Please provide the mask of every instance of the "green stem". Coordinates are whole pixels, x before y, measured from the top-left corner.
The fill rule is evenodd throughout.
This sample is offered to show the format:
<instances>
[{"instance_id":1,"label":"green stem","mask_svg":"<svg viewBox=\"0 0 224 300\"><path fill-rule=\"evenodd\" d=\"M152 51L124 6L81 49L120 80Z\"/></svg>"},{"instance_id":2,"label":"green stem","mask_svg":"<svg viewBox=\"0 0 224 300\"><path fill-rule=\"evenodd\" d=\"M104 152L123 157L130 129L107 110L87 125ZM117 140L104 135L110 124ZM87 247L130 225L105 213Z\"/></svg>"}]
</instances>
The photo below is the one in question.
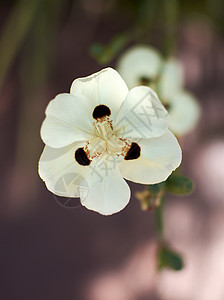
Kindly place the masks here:
<instances>
[{"instance_id":1,"label":"green stem","mask_svg":"<svg viewBox=\"0 0 224 300\"><path fill-rule=\"evenodd\" d=\"M162 196L161 199L160 205L155 208L155 224L157 236L161 239L163 239L163 214L164 200Z\"/></svg>"},{"instance_id":2,"label":"green stem","mask_svg":"<svg viewBox=\"0 0 224 300\"><path fill-rule=\"evenodd\" d=\"M140 6L137 13L137 17L134 26L133 30L134 34L134 38L137 42L148 43L149 38L151 33L152 27L156 14L156 10L158 5L157 0L144 0L142 4Z\"/></svg>"},{"instance_id":3,"label":"green stem","mask_svg":"<svg viewBox=\"0 0 224 300\"><path fill-rule=\"evenodd\" d=\"M164 49L164 56L168 58L173 51L173 49L174 49L177 36L176 27L178 15L179 5L178 0L172 0L166 1L168 0L162 0L164 5L164 11L165 17L164 15L165 23L165 30Z\"/></svg>"}]
</instances>

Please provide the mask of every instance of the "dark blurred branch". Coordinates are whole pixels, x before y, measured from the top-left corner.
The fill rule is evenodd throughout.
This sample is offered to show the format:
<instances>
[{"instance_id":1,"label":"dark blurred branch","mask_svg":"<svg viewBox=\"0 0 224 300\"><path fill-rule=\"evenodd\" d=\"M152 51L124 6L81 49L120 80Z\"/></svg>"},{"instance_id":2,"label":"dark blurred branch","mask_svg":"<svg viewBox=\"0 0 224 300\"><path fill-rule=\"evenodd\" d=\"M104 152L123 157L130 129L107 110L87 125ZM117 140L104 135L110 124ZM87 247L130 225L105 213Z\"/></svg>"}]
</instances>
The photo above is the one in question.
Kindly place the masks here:
<instances>
[{"instance_id":1,"label":"dark blurred branch","mask_svg":"<svg viewBox=\"0 0 224 300\"><path fill-rule=\"evenodd\" d=\"M35 18L38 9L40 4L43 0L19 0L13 8L11 13L3 29L2 34L0 40L0 66L1 64L0 73L0 89L14 60L16 55L22 44L31 27L31 25Z\"/></svg>"},{"instance_id":2,"label":"dark blurred branch","mask_svg":"<svg viewBox=\"0 0 224 300\"><path fill-rule=\"evenodd\" d=\"M164 20L165 24L164 28L165 34L165 38L164 42L163 51L165 57L169 57L172 53L174 49L176 43L177 37L178 17L179 15L179 1L177 0L173 0L165 1L167 0L162 0L162 2L164 6Z\"/></svg>"}]
</instances>

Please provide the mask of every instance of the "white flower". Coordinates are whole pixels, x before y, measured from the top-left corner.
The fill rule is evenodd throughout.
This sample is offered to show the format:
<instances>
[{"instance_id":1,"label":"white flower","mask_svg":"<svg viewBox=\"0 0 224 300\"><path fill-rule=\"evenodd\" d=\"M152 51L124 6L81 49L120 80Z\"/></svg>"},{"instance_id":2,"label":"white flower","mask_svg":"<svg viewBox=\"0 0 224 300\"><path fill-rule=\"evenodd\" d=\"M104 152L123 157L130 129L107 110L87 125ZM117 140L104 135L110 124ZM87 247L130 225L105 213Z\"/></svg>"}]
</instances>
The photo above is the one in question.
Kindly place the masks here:
<instances>
[{"instance_id":1,"label":"white flower","mask_svg":"<svg viewBox=\"0 0 224 300\"><path fill-rule=\"evenodd\" d=\"M130 189L124 178L131 181L144 184L152 184L164 181L181 163L181 149L175 137L168 129L169 120L167 111L162 105L154 91L146 86L136 87L129 91L125 83L117 72L109 67L99 72L84 78L76 79L72 84L70 94L58 94L49 104L46 110L46 116L41 129L41 137L46 145L39 162L39 175L45 182L48 189L56 195L68 197L80 197L82 205L101 214L108 215L118 212L126 206L130 198Z\"/></svg>"},{"instance_id":2,"label":"white flower","mask_svg":"<svg viewBox=\"0 0 224 300\"><path fill-rule=\"evenodd\" d=\"M186 134L195 127L200 115L200 108L194 96L187 92L183 88L183 70L178 60L171 58L164 62L158 51L151 47L147 46L135 46L125 52L123 56L119 59L117 70L126 82L129 88L132 88L139 85L144 85L149 86L156 90L162 102L167 108L170 114L170 124L169 129L179 136Z\"/></svg>"}]
</instances>

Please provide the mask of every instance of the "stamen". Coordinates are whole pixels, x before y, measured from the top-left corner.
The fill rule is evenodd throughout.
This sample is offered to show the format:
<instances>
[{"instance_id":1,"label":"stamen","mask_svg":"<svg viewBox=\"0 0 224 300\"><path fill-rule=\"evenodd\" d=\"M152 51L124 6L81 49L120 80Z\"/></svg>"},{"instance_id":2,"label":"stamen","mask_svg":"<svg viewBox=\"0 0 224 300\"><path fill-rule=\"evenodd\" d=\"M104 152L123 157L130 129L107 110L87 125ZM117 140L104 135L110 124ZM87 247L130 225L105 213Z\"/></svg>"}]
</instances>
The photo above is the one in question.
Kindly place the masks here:
<instances>
[{"instance_id":1,"label":"stamen","mask_svg":"<svg viewBox=\"0 0 224 300\"><path fill-rule=\"evenodd\" d=\"M140 155L141 150L140 146L136 143L133 142L124 159L126 160L130 160L137 159Z\"/></svg>"},{"instance_id":2,"label":"stamen","mask_svg":"<svg viewBox=\"0 0 224 300\"><path fill-rule=\"evenodd\" d=\"M108 116L104 116L100 118L97 118L96 122L93 123L93 125L96 129L96 135L106 140L108 140L111 136L113 133L113 127L112 122Z\"/></svg>"},{"instance_id":3,"label":"stamen","mask_svg":"<svg viewBox=\"0 0 224 300\"><path fill-rule=\"evenodd\" d=\"M96 119L101 118L105 116L109 116L111 115L111 111L110 111L109 107L108 107L105 105L100 105L96 106L93 112L93 114L92 114L94 119Z\"/></svg>"},{"instance_id":4,"label":"stamen","mask_svg":"<svg viewBox=\"0 0 224 300\"><path fill-rule=\"evenodd\" d=\"M86 151L85 153L84 148L78 148L75 152L75 160L81 165L85 166L90 165L91 161L87 156Z\"/></svg>"}]
</instances>

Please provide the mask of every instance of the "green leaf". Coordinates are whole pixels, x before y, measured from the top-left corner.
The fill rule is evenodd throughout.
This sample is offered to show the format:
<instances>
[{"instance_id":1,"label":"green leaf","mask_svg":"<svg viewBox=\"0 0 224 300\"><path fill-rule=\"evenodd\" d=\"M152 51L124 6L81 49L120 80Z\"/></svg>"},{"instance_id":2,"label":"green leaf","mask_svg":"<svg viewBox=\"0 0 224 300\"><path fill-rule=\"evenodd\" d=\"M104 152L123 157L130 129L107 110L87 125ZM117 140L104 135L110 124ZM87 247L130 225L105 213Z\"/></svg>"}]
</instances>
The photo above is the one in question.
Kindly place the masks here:
<instances>
[{"instance_id":1,"label":"green leaf","mask_svg":"<svg viewBox=\"0 0 224 300\"><path fill-rule=\"evenodd\" d=\"M148 189L150 192L150 193L155 195L156 194L160 193L165 187L166 182L165 181L157 184L149 185L148 184Z\"/></svg>"},{"instance_id":2,"label":"green leaf","mask_svg":"<svg viewBox=\"0 0 224 300\"><path fill-rule=\"evenodd\" d=\"M181 256L177 253L170 249L166 246L162 246L159 250L158 257L159 266L159 270L163 269L164 268L168 268L177 271L181 270L183 267L183 260Z\"/></svg>"},{"instance_id":3,"label":"green leaf","mask_svg":"<svg viewBox=\"0 0 224 300\"><path fill-rule=\"evenodd\" d=\"M193 183L191 180L184 176L180 175L178 175L174 173L167 179L166 183L166 187L169 192L176 194L187 194L193 191Z\"/></svg>"},{"instance_id":4,"label":"green leaf","mask_svg":"<svg viewBox=\"0 0 224 300\"><path fill-rule=\"evenodd\" d=\"M106 61L106 50L104 45L100 43L94 43L90 48L90 53L100 64L104 64L104 61Z\"/></svg>"},{"instance_id":5,"label":"green leaf","mask_svg":"<svg viewBox=\"0 0 224 300\"><path fill-rule=\"evenodd\" d=\"M129 37L128 33L123 33L116 35L111 41L107 47L109 52L111 52L111 56L112 58L121 51L129 39Z\"/></svg>"},{"instance_id":6,"label":"green leaf","mask_svg":"<svg viewBox=\"0 0 224 300\"><path fill-rule=\"evenodd\" d=\"M124 32L115 36L107 45L104 45L100 43L94 43L90 48L90 53L101 65L107 64L121 51L130 39L130 35L128 32Z\"/></svg>"}]
</instances>

